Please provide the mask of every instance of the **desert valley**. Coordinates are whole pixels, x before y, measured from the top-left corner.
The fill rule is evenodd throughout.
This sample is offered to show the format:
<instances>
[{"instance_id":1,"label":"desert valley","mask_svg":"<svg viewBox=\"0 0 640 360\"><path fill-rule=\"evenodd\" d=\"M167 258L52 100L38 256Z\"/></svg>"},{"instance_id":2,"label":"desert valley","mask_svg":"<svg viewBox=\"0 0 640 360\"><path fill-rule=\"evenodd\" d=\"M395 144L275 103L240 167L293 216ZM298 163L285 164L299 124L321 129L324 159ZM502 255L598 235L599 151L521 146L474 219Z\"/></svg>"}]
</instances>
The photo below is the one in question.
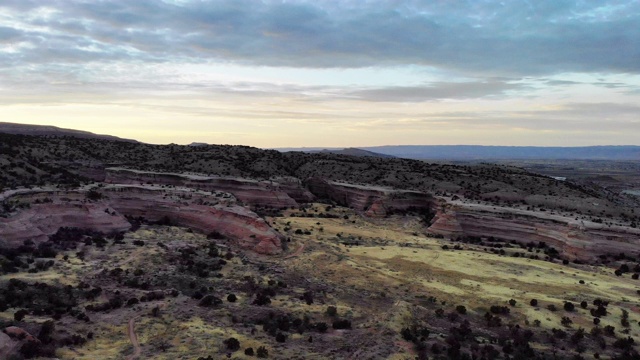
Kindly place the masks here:
<instances>
[{"instance_id":1,"label":"desert valley","mask_svg":"<svg viewBox=\"0 0 640 360\"><path fill-rule=\"evenodd\" d=\"M640 188L636 162L607 162L613 170L588 161L555 161L433 162L385 156L363 156L326 152L281 152L241 146L211 145L159 145L73 134L4 134L0 134L0 329L0 358L119 359L222 359L639 359L636 342L640 337L640 198L628 189Z\"/></svg>"}]
</instances>

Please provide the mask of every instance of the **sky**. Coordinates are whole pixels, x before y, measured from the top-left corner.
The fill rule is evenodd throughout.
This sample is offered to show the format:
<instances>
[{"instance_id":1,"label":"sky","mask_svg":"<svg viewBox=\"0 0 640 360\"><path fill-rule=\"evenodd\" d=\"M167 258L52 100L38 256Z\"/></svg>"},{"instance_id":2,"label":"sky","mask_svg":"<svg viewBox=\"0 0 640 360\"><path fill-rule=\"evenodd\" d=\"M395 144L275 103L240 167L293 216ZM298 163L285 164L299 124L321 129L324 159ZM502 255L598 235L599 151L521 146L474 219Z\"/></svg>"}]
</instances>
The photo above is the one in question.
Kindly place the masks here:
<instances>
[{"instance_id":1,"label":"sky","mask_svg":"<svg viewBox=\"0 0 640 360\"><path fill-rule=\"evenodd\" d=\"M520 1L458 0L318 0L308 1L236 0L218 1L196 0L121 0L0 0L0 121L57 126L114 135L157 144L199 142L274 147L338 147L417 144L424 145L459 144L541 146L640 145L640 2L636 0L524 0Z\"/></svg>"}]
</instances>

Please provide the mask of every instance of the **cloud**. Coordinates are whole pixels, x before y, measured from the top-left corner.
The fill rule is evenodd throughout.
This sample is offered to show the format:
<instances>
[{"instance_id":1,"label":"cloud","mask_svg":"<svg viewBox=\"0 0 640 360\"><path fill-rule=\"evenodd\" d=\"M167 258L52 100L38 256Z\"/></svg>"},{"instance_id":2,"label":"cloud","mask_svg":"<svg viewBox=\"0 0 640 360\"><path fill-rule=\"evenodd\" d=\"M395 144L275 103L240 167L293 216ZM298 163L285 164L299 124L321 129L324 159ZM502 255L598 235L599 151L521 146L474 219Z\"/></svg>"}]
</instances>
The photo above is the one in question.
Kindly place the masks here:
<instances>
[{"instance_id":1,"label":"cloud","mask_svg":"<svg viewBox=\"0 0 640 360\"><path fill-rule=\"evenodd\" d=\"M396 102L416 102L445 99L462 99L504 96L508 92L514 90L523 89L525 85L492 80L490 81L462 82L458 83L454 82L442 82L430 84L426 86L393 87L359 90L348 93L352 97L357 99L371 101Z\"/></svg>"},{"instance_id":2,"label":"cloud","mask_svg":"<svg viewBox=\"0 0 640 360\"><path fill-rule=\"evenodd\" d=\"M450 69L469 73L486 72L496 75L552 74L562 72L640 72L640 26L640 3L630 0L611 3L546 0L527 2L465 1L424 2L420 1L259 1L240 0L163 2L147 0L125 1L70 1L45 2L27 1L4 1L0 8L6 15L0 17L0 40L5 41L27 41L37 46L22 49L20 56L22 62L54 62L132 60L166 62L181 59L195 62L212 60L264 66L323 67L359 67L415 64ZM0 55L0 64L9 62L8 55Z\"/></svg>"}]
</instances>

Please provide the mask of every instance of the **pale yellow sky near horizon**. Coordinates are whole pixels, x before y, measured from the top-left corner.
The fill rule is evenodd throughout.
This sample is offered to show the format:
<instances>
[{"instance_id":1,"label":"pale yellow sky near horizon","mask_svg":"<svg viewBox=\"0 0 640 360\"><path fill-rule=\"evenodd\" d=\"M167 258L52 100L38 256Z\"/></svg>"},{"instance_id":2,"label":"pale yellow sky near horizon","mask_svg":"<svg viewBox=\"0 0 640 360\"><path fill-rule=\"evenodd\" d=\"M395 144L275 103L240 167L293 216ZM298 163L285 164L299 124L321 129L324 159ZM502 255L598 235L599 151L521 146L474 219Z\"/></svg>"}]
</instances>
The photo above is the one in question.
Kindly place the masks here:
<instances>
[{"instance_id":1,"label":"pale yellow sky near horizon","mask_svg":"<svg viewBox=\"0 0 640 360\"><path fill-rule=\"evenodd\" d=\"M244 95L217 100L192 99L182 95L175 97L133 97L127 100L115 99L102 103L96 99L79 103L58 101L44 104L30 103L0 106L0 120L11 122L39 125L49 125L117 136L157 144L202 142L216 144L248 145L264 148L293 147L348 147L390 145L453 145L460 144L483 145L544 146L624 145L640 144L626 122L618 127L610 122L604 123L595 119L591 124L582 118L578 121L569 121L565 127L531 126L531 121L547 122L553 123L555 117L573 118L572 112L583 113L577 108L568 109L562 104L545 104L538 99L462 100L399 103L336 99L314 101L277 97L248 97ZM594 135L593 126L606 125Z\"/></svg>"},{"instance_id":2,"label":"pale yellow sky near horizon","mask_svg":"<svg viewBox=\"0 0 640 360\"><path fill-rule=\"evenodd\" d=\"M161 144L195 142L248 145L265 148L292 147L355 147L389 145L486 145L545 146L640 145L640 61L640 1L597 2L540 0L524 5L518 2L490 1L479 2L379 0L372 2L347 0L315 1L168 0L145 2L108 0L93 2L71 1L51 2L0 2L0 121L71 128Z\"/></svg>"}]
</instances>

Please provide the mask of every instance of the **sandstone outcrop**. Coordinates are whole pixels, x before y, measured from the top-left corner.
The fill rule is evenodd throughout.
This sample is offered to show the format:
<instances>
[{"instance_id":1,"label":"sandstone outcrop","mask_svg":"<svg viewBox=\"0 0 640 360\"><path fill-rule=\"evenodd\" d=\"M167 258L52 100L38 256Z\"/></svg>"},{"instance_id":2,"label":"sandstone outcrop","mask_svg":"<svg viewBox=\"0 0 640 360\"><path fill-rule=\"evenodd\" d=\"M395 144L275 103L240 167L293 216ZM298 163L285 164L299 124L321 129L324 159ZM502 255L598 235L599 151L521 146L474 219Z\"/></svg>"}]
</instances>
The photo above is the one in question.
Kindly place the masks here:
<instances>
[{"instance_id":1,"label":"sandstone outcrop","mask_svg":"<svg viewBox=\"0 0 640 360\"><path fill-rule=\"evenodd\" d=\"M320 178L310 178L306 182L311 192L318 197L333 201L343 206L347 206L359 211L363 212L368 216L383 216L394 212L412 209L429 209L433 206L434 198L430 195L422 192L405 190L401 190L378 186L368 185L358 185L331 181Z\"/></svg>"},{"instance_id":2,"label":"sandstone outcrop","mask_svg":"<svg viewBox=\"0 0 640 360\"><path fill-rule=\"evenodd\" d=\"M571 259L592 260L601 254L612 253L636 253L640 242L640 229L620 226L610 226L588 222L577 221L573 218L558 216L553 216L543 213L504 208L493 210L473 208L462 205L450 204L439 208L428 231L432 233L453 237L465 235L469 236L492 237L508 240L513 240L523 243L542 241L554 247L565 256Z\"/></svg>"},{"instance_id":3,"label":"sandstone outcrop","mask_svg":"<svg viewBox=\"0 0 640 360\"><path fill-rule=\"evenodd\" d=\"M7 335L11 338L14 338L22 340L29 341L40 342L39 340L28 332L21 328L14 326L9 326L3 330L3 333Z\"/></svg>"},{"instance_id":4,"label":"sandstone outcrop","mask_svg":"<svg viewBox=\"0 0 640 360\"><path fill-rule=\"evenodd\" d=\"M13 339L8 335L3 332L0 332L0 359L8 359L12 356L17 356L19 349L22 343Z\"/></svg>"},{"instance_id":5,"label":"sandstone outcrop","mask_svg":"<svg viewBox=\"0 0 640 360\"><path fill-rule=\"evenodd\" d=\"M248 205L277 208L285 208L299 205L297 201L307 202L313 200L314 196L302 187L299 181L294 178L279 178L275 180L267 180L261 181L249 179L170 173L162 173L120 168L107 168L105 181L108 183L129 184L143 184L148 183L180 186L209 191L219 191L231 193L239 200Z\"/></svg>"},{"instance_id":6,"label":"sandstone outcrop","mask_svg":"<svg viewBox=\"0 0 640 360\"><path fill-rule=\"evenodd\" d=\"M156 197L147 197L142 201L140 197L125 193L121 197L118 192L106 192L108 199L108 204L119 213L136 217L141 216L151 221L157 221L165 218L169 220L171 224L187 227L202 233L208 234L215 231L233 240L242 247L263 254L277 254L282 252L281 244L282 236L272 228L260 217L245 207L230 204L204 205L196 204L182 200L177 201L169 198Z\"/></svg>"},{"instance_id":7,"label":"sandstone outcrop","mask_svg":"<svg viewBox=\"0 0 640 360\"><path fill-rule=\"evenodd\" d=\"M61 227L65 226L91 229L105 233L119 232L128 230L132 225L121 215L112 215L104 211L106 204L102 203L91 203L56 201L55 203L41 204L34 204L29 208L21 211L7 218L0 218L0 241L2 246L14 247L22 245L25 240L31 240L37 243L47 240L49 235L53 234Z\"/></svg>"},{"instance_id":8,"label":"sandstone outcrop","mask_svg":"<svg viewBox=\"0 0 640 360\"><path fill-rule=\"evenodd\" d=\"M0 241L6 246L18 246L28 239L38 242L46 240L62 226L85 228L106 233L125 231L131 227L125 216L142 217L150 221L168 219L172 225L189 227L196 231L207 234L215 231L238 243L241 247L265 254L277 254L282 251L281 244L282 236L268 225L263 219L248 209L235 204L235 200L231 195L223 196L219 193L210 193L188 189L171 189L149 186L112 186L98 189L101 199L92 202L86 199L87 191L52 191L48 193L19 194L19 201L32 203L30 208L22 210L6 218L0 218ZM46 195L52 202L36 204L34 200Z\"/></svg>"}]
</instances>

